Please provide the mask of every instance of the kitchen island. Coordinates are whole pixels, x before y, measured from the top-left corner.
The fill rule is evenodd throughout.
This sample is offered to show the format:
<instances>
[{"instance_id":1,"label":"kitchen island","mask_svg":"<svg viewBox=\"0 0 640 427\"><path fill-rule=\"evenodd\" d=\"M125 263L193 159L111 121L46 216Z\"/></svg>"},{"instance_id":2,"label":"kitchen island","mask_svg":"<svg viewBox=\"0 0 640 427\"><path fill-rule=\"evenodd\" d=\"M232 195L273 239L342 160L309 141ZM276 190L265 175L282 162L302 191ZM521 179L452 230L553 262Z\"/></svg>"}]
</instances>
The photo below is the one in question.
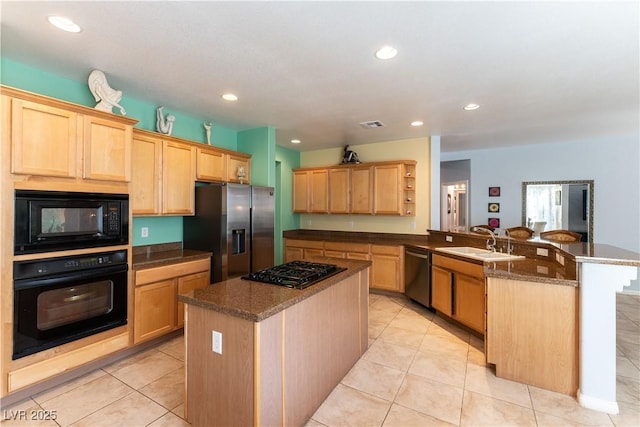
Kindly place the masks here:
<instances>
[{"instance_id":1,"label":"kitchen island","mask_svg":"<svg viewBox=\"0 0 640 427\"><path fill-rule=\"evenodd\" d=\"M329 259L318 259L347 269L302 290L267 284L236 278L213 284L203 289L197 289L179 297L186 306L185 331L186 353L186 388L185 407L187 420L194 426L239 425L303 425L368 348L368 299L369 261Z\"/></svg>"}]
</instances>

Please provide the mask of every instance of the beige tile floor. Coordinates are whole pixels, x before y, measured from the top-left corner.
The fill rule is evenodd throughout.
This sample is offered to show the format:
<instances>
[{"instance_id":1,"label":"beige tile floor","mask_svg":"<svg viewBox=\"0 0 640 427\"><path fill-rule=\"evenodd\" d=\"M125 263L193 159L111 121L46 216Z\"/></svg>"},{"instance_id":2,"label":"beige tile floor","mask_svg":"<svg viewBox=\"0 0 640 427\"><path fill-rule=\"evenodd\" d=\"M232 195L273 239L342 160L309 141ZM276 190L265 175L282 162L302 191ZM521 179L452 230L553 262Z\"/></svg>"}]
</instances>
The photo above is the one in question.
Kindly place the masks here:
<instances>
[{"instance_id":1,"label":"beige tile floor","mask_svg":"<svg viewBox=\"0 0 640 427\"><path fill-rule=\"evenodd\" d=\"M617 389L620 415L612 416L582 408L572 397L497 378L484 364L481 340L451 325L417 305L404 299L370 294L369 349L335 389L308 422L308 426L432 426L640 426L640 296L618 295L617 340L618 366ZM183 337L172 340L25 400L9 408L3 408L2 426L189 426L183 419L184 362ZM38 422L4 419L19 410L25 410L28 415L33 410L56 411L57 420Z\"/></svg>"}]
</instances>

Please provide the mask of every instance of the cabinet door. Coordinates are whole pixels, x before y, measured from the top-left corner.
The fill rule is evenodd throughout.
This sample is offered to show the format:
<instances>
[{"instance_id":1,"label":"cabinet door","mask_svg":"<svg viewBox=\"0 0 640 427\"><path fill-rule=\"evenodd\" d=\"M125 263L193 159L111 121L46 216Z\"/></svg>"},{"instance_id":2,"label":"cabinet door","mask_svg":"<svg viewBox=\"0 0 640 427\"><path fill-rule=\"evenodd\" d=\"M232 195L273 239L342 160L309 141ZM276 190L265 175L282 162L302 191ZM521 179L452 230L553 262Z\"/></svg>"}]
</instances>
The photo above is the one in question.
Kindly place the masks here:
<instances>
[{"instance_id":1,"label":"cabinet door","mask_svg":"<svg viewBox=\"0 0 640 427\"><path fill-rule=\"evenodd\" d=\"M248 184L250 183L250 160L246 157L237 155L229 154L227 157L227 181L235 183ZM244 174L244 177L241 175Z\"/></svg>"},{"instance_id":2,"label":"cabinet door","mask_svg":"<svg viewBox=\"0 0 640 427\"><path fill-rule=\"evenodd\" d=\"M455 273L455 305L454 318L469 327L483 334L485 331L484 325L485 303L485 281L461 274Z\"/></svg>"},{"instance_id":3,"label":"cabinet door","mask_svg":"<svg viewBox=\"0 0 640 427\"><path fill-rule=\"evenodd\" d=\"M311 189L310 212L313 213L328 213L328 181L329 183L328 174L328 170L323 169L321 170L312 170L310 173L310 185Z\"/></svg>"},{"instance_id":4,"label":"cabinet door","mask_svg":"<svg viewBox=\"0 0 640 427\"><path fill-rule=\"evenodd\" d=\"M309 190L310 184L308 171L293 171L293 182L292 186L293 190L293 212L303 213L307 213L310 208L309 204L310 200L310 195Z\"/></svg>"},{"instance_id":5,"label":"cabinet door","mask_svg":"<svg viewBox=\"0 0 640 427\"><path fill-rule=\"evenodd\" d=\"M184 294L195 289L203 288L209 285L210 275L209 271L206 272L198 273L178 278L178 284L177 295ZM184 303L177 301L176 327L180 327L184 326Z\"/></svg>"},{"instance_id":6,"label":"cabinet door","mask_svg":"<svg viewBox=\"0 0 640 427\"><path fill-rule=\"evenodd\" d=\"M372 176L371 167L354 167L351 171L351 177L350 188L351 192L350 209L351 213L358 214L371 214L372 210L372 185L373 181Z\"/></svg>"},{"instance_id":7,"label":"cabinet door","mask_svg":"<svg viewBox=\"0 0 640 427\"><path fill-rule=\"evenodd\" d=\"M329 212L332 213L344 214L349 213L349 184L350 170L347 168L342 168L338 169L329 169Z\"/></svg>"},{"instance_id":8,"label":"cabinet door","mask_svg":"<svg viewBox=\"0 0 640 427\"><path fill-rule=\"evenodd\" d=\"M403 273L403 250L401 246L393 246L371 245L371 259L372 263L371 276L371 288L401 292L404 292Z\"/></svg>"},{"instance_id":9,"label":"cabinet door","mask_svg":"<svg viewBox=\"0 0 640 427\"><path fill-rule=\"evenodd\" d=\"M12 98L12 108L11 133L12 173L23 174L73 178L77 176L77 153L79 134L79 120L77 114L69 111L32 102Z\"/></svg>"},{"instance_id":10,"label":"cabinet door","mask_svg":"<svg viewBox=\"0 0 640 427\"><path fill-rule=\"evenodd\" d=\"M226 181L226 154L218 150L207 148L196 148L196 179L203 181L217 181L222 182Z\"/></svg>"},{"instance_id":11,"label":"cabinet door","mask_svg":"<svg viewBox=\"0 0 640 427\"><path fill-rule=\"evenodd\" d=\"M401 215L401 210L402 184L400 179L401 173L401 165L378 165L373 167L374 173L374 214L386 214Z\"/></svg>"},{"instance_id":12,"label":"cabinet door","mask_svg":"<svg viewBox=\"0 0 640 427\"><path fill-rule=\"evenodd\" d=\"M297 260L302 260L304 257L304 248L286 246L285 251L285 262L289 262Z\"/></svg>"},{"instance_id":13,"label":"cabinet door","mask_svg":"<svg viewBox=\"0 0 640 427\"><path fill-rule=\"evenodd\" d=\"M84 150L83 157L84 161L83 176L85 178L110 181L127 182L131 180L132 132L132 126L120 123L116 123L105 119L88 116L83 116L84 138L83 144Z\"/></svg>"},{"instance_id":14,"label":"cabinet door","mask_svg":"<svg viewBox=\"0 0 640 427\"><path fill-rule=\"evenodd\" d=\"M175 142L163 141L162 166L162 199L163 213L167 214L184 215L194 215L194 210L195 154L192 147L188 145Z\"/></svg>"},{"instance_id":15,"label":"cabinet door","mask_svg":"<svg viewBox=\"0 0 640 427\"><path fill-rule=\"evenodd\" d=\"M308 259L316 257L320 257L324 256L324 252L322 249L308 248L304 248L303 254L303 259Z\"/></svg>"},{"instance_id":16,"label":"cabinet door","mask_svg":"<svg viewBox=\"0 0 640 427\"><path fill-rule=\"evenodd\" d=\"M441 312L449 316L452 316L452 273L436 266L432 266L432 275L431 279L432 291L432 307Z\"/></svg>"},{"instance_id":17,"label":"cabinet door","mask_svg":"<svg viewBox=\"0 0 640 427\"><path fill-rule=\"evenodd\" d=\"M162 140L136 135L133 140L132 158L135 165L132 171L131 190L131 207L133 215L155 215L160 213L161 156L162 148Z\"/></svg>"},{"instance_id":18,"label":"cabinet door","mask_svg":"<svg viewBox=\"0 0 640 427\"><path fill-rule=\"evenodd\" d=\"M134 343L142 342L169 332L174 329L176 312L175 307L176 296L175 283L175 279L171 279L142 286L136 287L135 292L134 331Z\"/></svg>"}]
</instances>

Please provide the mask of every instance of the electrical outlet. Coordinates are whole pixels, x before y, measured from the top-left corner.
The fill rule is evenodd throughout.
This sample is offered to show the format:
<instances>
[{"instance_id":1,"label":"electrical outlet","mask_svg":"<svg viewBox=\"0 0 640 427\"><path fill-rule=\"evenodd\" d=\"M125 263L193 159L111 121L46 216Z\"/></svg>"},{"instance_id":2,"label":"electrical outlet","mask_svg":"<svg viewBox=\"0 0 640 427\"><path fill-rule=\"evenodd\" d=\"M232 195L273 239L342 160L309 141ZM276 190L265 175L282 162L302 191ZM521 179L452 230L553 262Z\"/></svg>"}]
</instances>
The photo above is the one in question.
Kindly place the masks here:
<instances>
[{"instance_id":1,"label":"electrical outlet","mask_svg":"<svg viewBox=\"0 0 640 427\"><path fill-rule=\"evenodd\" d=\"M222 354L222 333L217 331L212 331L212 351L219 354Z\"/></svg>"},{"instance_id":2,"label":"electrical outlet","mask_svg":"<svg viewBox=\"0 0 640 427\"><path fill-rule=\"evenodd\" d=\"M445 239L448 242L453 242L453 236L449 235L447 235Z\"/></svg>"},{"instance_id":3,"label":"electrical outlet","mask_svg":"<svg viewBox=\"0 0 640 427\"><path fill-rule=\"evenodd\" d=\"M547 257L548 255L548 249L544 248L538 248L536 249L536 253L538 256L542 256Z\"/></svg>"},{"instance_id":4,"label":"electrical outlet","mask_svg":"<svg viewBox=\"0 0 640 427\"><path fill-rule=\"evenodd\" d=\"M149 235L149 231L148 227L142 227L141 230L141 237L143 238L147 238Z\"/></svg>"}]
</instances>

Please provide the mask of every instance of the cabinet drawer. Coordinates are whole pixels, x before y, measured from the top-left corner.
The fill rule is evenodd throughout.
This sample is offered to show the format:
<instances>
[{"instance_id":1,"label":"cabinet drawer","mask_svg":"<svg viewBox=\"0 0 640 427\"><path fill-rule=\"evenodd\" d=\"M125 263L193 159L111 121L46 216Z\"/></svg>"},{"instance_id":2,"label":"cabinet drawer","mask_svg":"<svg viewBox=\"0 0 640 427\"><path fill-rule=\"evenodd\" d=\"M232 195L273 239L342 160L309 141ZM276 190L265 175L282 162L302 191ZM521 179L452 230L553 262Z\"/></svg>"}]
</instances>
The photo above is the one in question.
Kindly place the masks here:
<instances>
[{"instance_id":1,"label":"cabinet drawer","mask_svg":"<svg viewBox=\"0 0 640 427\"><path fill-rule=\"evenodd\" d=\"M324 245L324 242L320 240L316 241L317 240L306 240L290 239L286 239L285 244L287 246L305 248L319 249L323 249Z\"/></svg>"},{"instance_id":2,"label":"cabinet drawer","mask_svg":"<svg viewBox=\"0 0 640 427\"><path fill-rule=\"evenodd\" d=\"M377 245L373 244L371 246L371 254L390 255L395 255L399 256L403 254L403 246Z\"/></svg>"},{"instance_id":3,"label":"cabinet drawer","mask_svg":"<svg viewBox=\"0 0 640 427\"><path fill-rule=\"evenodd\" d=\"M455 271L456 273L460 273L480 278L484 278L484 266L481 264L476 264L469 262L463 261L448 257L434 254L432 260L432 265L440 267Z\"/></svg>"},{"instance_id":4,"label":"cabinet drawer","mask_svg":"<svg viewBox=\"0 0 640 427\"><path fill-rule=\"evenodd\" d=\"M327 241L325 244L325 250L341 251L355 253L355 252L364 253L369 253L369 244L360 243L338 242L331 242Z\"/></svg>"},{"instance_id":5,"label":"cabinet drawer","mask_svg":"<svg viewBox=\"0 0 640 427\"><path fill-rule=\"evenodd\" d=\"M186 262L167 265L159 267L146 269L137 271L135 275L135 284L138 286L163 280L182 276L208 270L210 265L210 259L205 259Z\"/></svg>"}]
</instances>

